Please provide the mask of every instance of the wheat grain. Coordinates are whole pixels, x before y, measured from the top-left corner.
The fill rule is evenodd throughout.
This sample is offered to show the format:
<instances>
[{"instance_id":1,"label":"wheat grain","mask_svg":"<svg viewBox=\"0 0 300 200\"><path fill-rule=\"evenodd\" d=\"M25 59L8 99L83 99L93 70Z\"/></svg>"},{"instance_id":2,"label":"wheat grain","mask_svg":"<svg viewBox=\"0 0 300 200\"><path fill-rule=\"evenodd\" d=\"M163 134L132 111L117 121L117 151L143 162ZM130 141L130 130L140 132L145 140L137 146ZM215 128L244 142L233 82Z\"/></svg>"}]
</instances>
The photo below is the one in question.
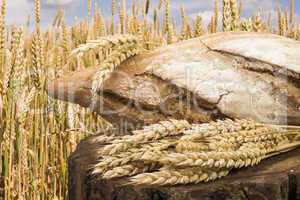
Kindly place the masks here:
<instances>
[{"instance_id":1,"label":"wheat grain","mask_svg":"<svg viewBox=\"0 0 300 200\"><path fill-rule=\"evenodd\" d=\"M190 127L189 123L183 120L172 120L168 121L165 121L158 124L153 125L146 127L142 130L134 131L134 135L132 136L126 136L121 140L114 141L112 145L109 145L103 148L102 154L105 155L112 155L117 153L126 151L129 147L133 147L138 144L156 140L163 138L167 136L172 136L181 134L183 133L181 132Z\"/></svg>"},{"instance_id":2,"label":"wheat grain","mask_svg":"<svg viewBox=\"0 0 300 200\"><path fill-rule=\"evenodd\" d=\"M96 40L91 40L75 49L71 52L70 57L76 57L77 55L81 55L80 56L87 52L91 50L104 51L104 50L107 52L112 51L113 47L117 47L126 44L136 43L139 41L138 40L135 36L131 35L116 35L112 36L102 37Z\"/></svg>"},{"instance_id":3,"label":"wheat grain","mask_svg":"<svg viewBox=\"0 0 300 200\"><path fill-rule=\"evenodd\" d=\"M261 126L261 125L250 120L239 120L233 121L229 119L226 119L228 120L213 122L213 123L193 125L191 129L186 130L184 133L184 136L180 139L188 141L194 141L198 139L202 139L206 137L210 137L219 135L224 134L230 132L235 132L243 130L249 130L254 129Z\"/></svg>"},{"instance_id":4,"label":"wheat grain","mask_svg":"<svg viewBox=\"0 0 300 200\"><path fill-rule=\"evenodd\" d=\"M33 38L32 43L31 51L32 59L32 64L33 70L31 74L31 77L36 88L41 88L40 76L42 64L41 50L42 50L40 45L41 41L41 40L39 32L36 32Z\"/></svg>"},{"instance_id":5,"label":"wheat grain","mask_svg":"<svg viewBox=\"0 0 300 200\"><path fill-rule=\"evenodd\" d=\"M170 17L171 13L170 6L170 0L166 0L165 3L165 11L164 22L164 26L163 31L164 33L168 33L170 29L170 20L171 22Z\"/></svg>"},{"instance_id":6,"label":"wheat grain","mask_svg":"<svg viewBox=\"0 0 300 200\"><path fill-rule=\"evenodd\" d=\"M119 17L120 23L121 33L124 34L125 20L126 20L125 17L126 4L125 0L121 0L121 3L119 11Z\"/></svg>"},{"instance_id":7,"label":"wheat grain","mask_svg":"<svg viewBox=\"0 0 300 200\"><path fill-rule=\"evenodd\" d=\"M6 31L5 27L6 27L5 21L6 11L6 0L3 0L2 3L1 8L0 25L0 76L3 72L5 67L6 57L6 48L5 50L6 44Z\"/></svg>"},{"instance_id":8,"label":"wheat grain","mask_svg":"<svg viewBox=\"0 0 300 200\"><path fill-rule=\"evenodd\" d=\"M230 0L223 0L223 31L230 31L231 29L231 15Z\"/></svg>"},{"instance_id":9,"label":"wheat grain","mask_svg":"<svg viewBox=\"0 0 300 200\"><path fill-rule=\"evenodd\" d=\"M196 19L194 27L195 27L194 30L194 35L195 37L199 37L199 36L203 35L202 20L201 16L197 16Z\"/></svg>"},{"instance_id":10,"label":"wheat grain","mask_svg":"<svg viewBox=\"0 0 300 200\"><path fill-rule=\"evenodd\" d=\"M278 18L278 25L279 35L284 35L285 33L285 21L284 16L283 16L281 11L280 8L277 8Z\"/></svg>"},{"instance_id":11,"label":"wheat grain","mask_svg":"<svg viewBox=\"0 0 300 200\"><path fill-rule=\"evenodd\" d=\"M41 19L40 14L40 0L36 0L34 1L35 3L35 18L36 28L39 29L40 27L40 23Z\"/></svg>"},{"instance_id":12,"label":"wheat grain","mask_svg":"<svg viewBox=\"0 0 300 200\"><path fill-rule=\"evenodd\" d=\"M209 170L205 170L194 168L190 168L182 170L170 169L168 169L162 170L158 172L140 174L129 179L130 183L128 184L139 185L167 185L188 184L192 183L196 184L201 182L205 182L217 179L227 175L229 171L223 170L217 171Z\"/></svg>"},{"instance_id":13,"label":"wheat grain","mask_svg":"<svg viewBox=\"0 0 300 200\"><path fill-rule=\"evenodd\" d=\"M102 178L105 179L122 178L120 177L131 176L147 172L152 171L156 168L156 165L154 164L147 165L141 164L143 165L134 164L136 165L126 165L114 168L113 169L108 171L103 174Z\"/></svg>"},{"instance_id":14,"label":"wheat grain","mask_svg":"<svg viewBox=\"0 0 300 200\"><path fill-rule=\"evenodd\" d=\"M92 90L94 94L101 88L103 84L110 76L121 63L131 57L137 54L141 51L141 49L136 38L131 36L123 36L115 41L117 42L115 43L119 43L123 45L116 45L117 49L112 51L112 52L102 65L102 68L97 72L93 78L92 86ZM112 41L107 43L109 44L109 43L113 44L115 40L110 40Z\"/></svg>"},{"instance_id":15,"label":"wheat grain","mask_svg":"<svg viewBox=\"0 0 300 200\"><path fill-rule=\"evenodd\" d=\"M162 155L158 162L163 165L167 166L180 167L194 167L217 168L227 168L229 169L234 168L238 168L256 165L269 153L273 151L276 145L271 142L264 142L259 145L255 143L250 143L246 145L242 145L238 150L231 151L217 152L212 151L203 153L192 152L178 153L173 153L165 155Z\"/></svg>"},{"instance_id":16,"label":"wheat grain","mask_svg":"<svg viewBox=\"0 0 300 200\"><path fill-rule=\"evenodd\" d=\"M190 141L180 140L176 146L176 152L180 153L191 152L196 152L205 151L209 150L209 146L205 144L201 144L194 142Z\"/></svg>"},{"instance_id":17,"label":"wheat grain","mask_svg":"<svg viewBox=\"0 0 300 200\"><path fill-rule=\"evenodd\" d=\"M265 30L264 25L262 21L260 13L258 13L254 18L252 21L252 30L255 32L263 32Z\"/></svg>"},{"instance_id":18,"label":"wheat grain","mask_svg":"<svg viewBox=\"0 0 300 200\"><path fill-rule=\"evenodd\" d=\"M174 144L169 142L167 143L163 141L160 141L160 142L145 144L139 147L133 147L124 151L112 156L103 156L95 166L93 166L93 174L100 174L109 170L110 169L123 165L127 165L128 163L140 161L140 159L149 160L148 158L159 158L169 147L174 146ZM99 152L100 155L104 155L101 150Z\"/></svg>"},{"instance_id":19,"label":"wheat grain","mask_svg":"<svg viewBox=\"0 0 300 200\"><path fill-rule=\"evenodd\" d=\"M252 30L252 19L251 18L247 20L243 20L241 23L241 29L242 31L246 31L251 32Z\"/></svg>"},{"instance_id":20,"label":"wheat grain","mask_svg":"<svg viewBox=\"0 0 300 200\"><path fill-rule=\"evenodd\" d=\"M214 3L214 9L213 22L213 26L212 33L216 33L218 28L219 12L218 4L218 0L215 0Z\"/></svg>"},{"instance_id":21,"label":"wheat grain","mask_svg":"<svg viewBox=\"0 0 300 200\"><path fill-rule=\"evenodd\" d=\"M237 31L238 29L239 12L238 10L237 1L235 0L230 0L231 16L232 21L231 24L231 31Z\"/></svg>"}]
</instances>

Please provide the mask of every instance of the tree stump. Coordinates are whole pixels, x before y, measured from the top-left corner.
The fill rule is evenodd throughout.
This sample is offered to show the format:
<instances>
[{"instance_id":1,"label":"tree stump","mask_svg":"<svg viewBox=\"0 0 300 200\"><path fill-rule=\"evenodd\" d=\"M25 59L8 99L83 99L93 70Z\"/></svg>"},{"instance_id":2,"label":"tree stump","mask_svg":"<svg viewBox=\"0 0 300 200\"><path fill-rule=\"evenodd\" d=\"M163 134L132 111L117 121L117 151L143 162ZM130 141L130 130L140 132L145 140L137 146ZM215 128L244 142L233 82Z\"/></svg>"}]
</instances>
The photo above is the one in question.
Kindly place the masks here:
<instances>
[{"instance_id":1,"label":"tree stump","mask_svg":"<svg viewBox=\"0 0 300 200\"><path fill-rule=\"evenodd\" d=\"M75 200L300 200L300 149L279 155L266 160L257 166L232 171L229 176L213 182L203 183L196 185L191 185L168 187L146 187L122 186L122 183L126 183L126 179L120 179L109 181L105 181L97 180L89 175L89 170L92 164L97 163L97 157L94 150L98 144L93 141L98 136L92 136L82 141L78 146L76 150L69 159L69 191L70 199Z\"/></svg>"}]
</instances>

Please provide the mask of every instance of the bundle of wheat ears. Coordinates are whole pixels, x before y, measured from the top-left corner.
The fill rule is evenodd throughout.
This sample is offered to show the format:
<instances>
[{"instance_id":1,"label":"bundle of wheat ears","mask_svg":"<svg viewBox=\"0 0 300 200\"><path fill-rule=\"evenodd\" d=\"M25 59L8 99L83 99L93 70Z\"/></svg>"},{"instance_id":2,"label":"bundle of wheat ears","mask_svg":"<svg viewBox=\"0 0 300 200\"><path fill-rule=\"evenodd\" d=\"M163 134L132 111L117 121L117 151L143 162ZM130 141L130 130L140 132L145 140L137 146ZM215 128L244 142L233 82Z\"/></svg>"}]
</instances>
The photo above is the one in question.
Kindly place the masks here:
<instances>
[{"instance_id":1,"label":"bundle of wheat ears","mask_svg":"<svg viewBox=\"0 0 300 200\"><path fill-rule=\"evenodd\" d=\"M226 176L233 169L257 165L264 159L297 148L300 144L300 128L289 126L266 125L247 120L228 120L214 122L206 124L191 124L186 121L170 119L170 120L147 126L140 130L132 131L133 135L120 137L107 136L103 136L97 139L101 147L98 151L100 158L99 162L93 168L92 174L101 179L111 179L125 177L129 177L128 184L139 185L167 185L188 184L211 181Z\"/></svg>"}]
</instances>

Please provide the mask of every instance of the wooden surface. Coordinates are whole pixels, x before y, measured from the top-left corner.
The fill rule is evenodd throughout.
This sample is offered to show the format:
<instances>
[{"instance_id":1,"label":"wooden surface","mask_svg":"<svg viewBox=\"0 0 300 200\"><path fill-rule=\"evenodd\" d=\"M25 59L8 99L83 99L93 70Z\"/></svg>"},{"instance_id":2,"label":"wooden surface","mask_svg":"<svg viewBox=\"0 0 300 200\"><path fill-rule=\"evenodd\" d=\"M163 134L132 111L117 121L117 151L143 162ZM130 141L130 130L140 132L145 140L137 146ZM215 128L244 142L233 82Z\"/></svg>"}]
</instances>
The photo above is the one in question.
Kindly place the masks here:
<instances>
[{"instance_id":1,"label":"wooden surface","mask_svg":"<svg viewBox=\"0 0 300 200\"><path fill-rule=\"evenodd\" d=\"M69 191L71 200L300 200L300 149L295 150L266 160L259 165L252 168L248 168L232 171L230 175L214 182L193 185L170 187L123 187L119 185L127 181L125 179L110 181L97 181L88 174L88 170L90 165L97 162L97 158L93 149L98 145L93 142L96 136L92 136L82 141L79 145L76 151L69 159Z\"/></svg>"}]
</instances>

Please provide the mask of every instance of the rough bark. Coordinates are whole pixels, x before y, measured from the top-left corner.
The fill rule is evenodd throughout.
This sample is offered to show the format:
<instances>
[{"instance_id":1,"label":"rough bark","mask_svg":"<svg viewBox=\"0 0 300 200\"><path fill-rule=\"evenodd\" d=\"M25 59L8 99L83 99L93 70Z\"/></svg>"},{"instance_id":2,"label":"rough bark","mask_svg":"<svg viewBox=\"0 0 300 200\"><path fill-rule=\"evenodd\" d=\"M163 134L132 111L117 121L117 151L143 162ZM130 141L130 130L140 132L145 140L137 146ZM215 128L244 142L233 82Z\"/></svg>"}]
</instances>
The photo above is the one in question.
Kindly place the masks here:
<instances>
[{"instance_id":1,"label":"rough bark","mask_svg":"<svg viewBox=\"0 0 300 200\"><path fill-rule=\"evenodd\" d=\"M76 151L69 159L69 183L70 199L75 200L167 200L260 200L300 200L300 149L295 150L266 160L259 165L255 167L246 168L234 171L228 176L214 182L193 185L170 187L148 187L120 186L124 183L126 183L126 179L119 179L111 181L97 181L92 177L88 175L89 167L98 160L95 156L94 149L97 145L94 141L95 136L86 139L80 143Z\"/></svg>"}]
</instances>

